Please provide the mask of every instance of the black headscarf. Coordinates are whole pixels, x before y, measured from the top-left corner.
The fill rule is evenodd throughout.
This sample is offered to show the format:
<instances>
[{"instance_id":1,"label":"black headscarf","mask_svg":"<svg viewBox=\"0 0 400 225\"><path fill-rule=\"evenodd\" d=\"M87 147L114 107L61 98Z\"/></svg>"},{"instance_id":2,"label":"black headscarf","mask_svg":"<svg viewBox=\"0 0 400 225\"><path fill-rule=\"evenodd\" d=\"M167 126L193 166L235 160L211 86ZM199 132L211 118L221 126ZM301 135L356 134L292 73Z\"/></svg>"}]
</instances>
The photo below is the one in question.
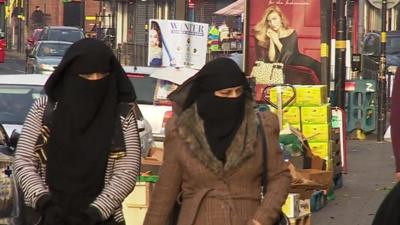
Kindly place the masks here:
<instances>
[{"instance_id":1,"label":"black headscarf","mask_svg":"<svg viewBox=\"0 0 400 225\"><path fill-rule=\"evenodd\" d=\"M45 85L45 89L50 101L57 102L52 123L48 149L47 174L47 179L50 190L74 195L74 194L95 196L99 194L103 187L108 156L114 141L124 145L124 143L118 109L118 102L133 102L136 97L133 87L112 51L103 42L93 39L83 39L70 46L58 67L50 77ZM86 80L77 74L89 74L95 72L105 73L110 72L109 76L99 80Z\"/></svg>"},{"instance_id":2,"label":"black headscarf","mask_svg":"<svg viewBox=\"0 0 400 225\"><path fill-rule=\"evenodd\" d=\"M245 98L251 96L251 91L247 81L245 75L234 61L228 58L219 58L206 64L193 78L186 82L178 89L169 96L171 100L173 100L185 110L195 103L197 104L197 111L200 117L204 122L204 128L206 137L210 146L211 150L216 157L224 163L226 160L226 152L232 141L243 120L245 111ZM214 91L234 87L243 85L244 92L239 98L225 98L214 96ZM182 98L183 92L188 92L188 95Z\"/></svg>"}]
</instances>

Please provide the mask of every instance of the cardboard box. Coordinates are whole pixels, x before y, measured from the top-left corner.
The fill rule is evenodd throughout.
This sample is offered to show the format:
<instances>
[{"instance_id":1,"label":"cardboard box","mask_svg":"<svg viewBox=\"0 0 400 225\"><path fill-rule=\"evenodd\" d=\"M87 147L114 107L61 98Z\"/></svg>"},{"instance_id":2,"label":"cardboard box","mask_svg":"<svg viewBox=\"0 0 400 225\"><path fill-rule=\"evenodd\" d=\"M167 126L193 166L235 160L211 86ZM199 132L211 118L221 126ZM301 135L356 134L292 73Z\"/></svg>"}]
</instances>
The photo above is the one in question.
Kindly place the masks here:
<instances>
[{"instance_id":1,"label":"cardboard box","mask_svg":"<svg viewBox=\"0 0 400 225\"><path fill-rule=\"evenodd\" d=\"M294 123L293 123L289 125L292 126L290 127L297 129L299 131L301 131L301 123L296 124Z\"/></svg>"},{"instance_id":2,"label":"cardboard box","mask_svg":"<svg viewBox=\"0 0 400 225\"><path fill-rule=\"evenodd\" d=\"M300 215L310 214L311 212L311 204L310 199L303 199L305 200L300 199L299 202L299 209Z\"/></svg>"},{"instance_id":3,"label":"cardboard box","mask_svg":"<svg viewBox=\"0 0 400 225\"><path fill-rule=\"evenodd\" d=\"M299 217L295 218L289 218L290 225L309 225L313 224L311 222L311 214L308 214L304 215L300 215Z\"/></svg>"},{"instance_id":4,"label":"cardboard box","mask_svg":"<svg viewBox=\"0 0 400 225\"><path fill-rule=\"evenodd\" d=\"M314 182L322 185L324 191L325 190L331 188L332 183L333 179L333 174L331 171L327 171L314 169L305 169L297 171L305 178L310 180Z\"/></svg>"},{"instance_id":5,"label":"cardboard box","mask_svg":"<svg viewBox=\"0 0 400 225\"><path fill-rule=\"evenodd\" d=\"M321 124L329 123L330 119L330 104L325 104L321 106L305 106L301 107L301 121L302 123Z\"/></svg>"},{"instance_id":6,"label":"cardboard box","mask_svg":"<svg viewBox=\"0 0 400 225\"><path fill-rule=\"evenodd\" d=\"M327 122L326 124L302 124L302 132L305 137L308 141L309 142L326 142L330 140L330 126Z\"/></svg>"},{"instance_id":7,"label":"cardboard box","mask_svg":"<svg viewBox=\"0 0 400 225\"><path fill-rule=\"evenodd\" d=\"M283 206L282 205L282 210L286 215L287 216L291 218L295 218L299 216L300 213L299 206L300 195L296 193L289 193L289 194Z\"/></svg>"},{"instance_id":8,"label":"cardboard box","mask_svg":"<svg viewBox=\"0 0 400 225\"><path fill-rule=\"evenodd\" d=\"M296 104L300 106L320 106L327 103L327 89L326 85L297 85L295 86L296 90L296 96L297 96L296 100Z\"/></svg>"}]
</instances>

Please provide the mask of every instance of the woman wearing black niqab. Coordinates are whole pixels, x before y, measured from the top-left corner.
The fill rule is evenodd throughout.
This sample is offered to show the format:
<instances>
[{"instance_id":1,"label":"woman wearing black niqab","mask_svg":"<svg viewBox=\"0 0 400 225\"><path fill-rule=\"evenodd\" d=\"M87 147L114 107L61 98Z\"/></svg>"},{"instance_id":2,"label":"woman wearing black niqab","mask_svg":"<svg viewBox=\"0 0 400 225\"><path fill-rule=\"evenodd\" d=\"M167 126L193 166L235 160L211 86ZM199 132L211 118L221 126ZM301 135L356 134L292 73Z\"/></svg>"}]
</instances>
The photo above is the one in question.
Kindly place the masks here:
<instances>
[{"instance_id":1,"label":"woman wearing black niqab","mask_svg":"<svg viewBox=\"0 0 400 225\"><path fill-rule=\"evenodd\" d=\"M96 224L100 225L123 224L123 218L121 210L122 201L133 189L139 169L140 157L140 144L136 121L133 113L127 113L125 118L121 121L123 106L128 106L130 111L134 110L129 106L136 98L133 87L113 53L103 42L93 39L83 39L70 46L60 64L44 86L48 101L40 100L33 107L27 118L26 123L30 122L29 118L39 116L38 113L49 110L46 106L54 106L48 126L50 130L50 136L47 146L47 160L44 174L39 174L32 171L33 179L17 172L17 176L24 189L25 199L31 202L31 206L41 213L41 225L79 225ZM30 145L22 144L17 147L16 165L17 171L29 158L23 154L32 151L32 133L36 133L43 123L28 124L32 131L22 131L21 140L29 139ZM40 175L44 175L46 184L36 184ZM33 170L44 165L34 165ZM34 196L38 191L40 195Z\"/></svg>"},{"instance_id":2,"label":"woman wearing black niqab","mask_svg":"<svg viewBox=\"0 0 400 225\"><path fill-rule=\"evenodd\" d=\"M289 190L291 177L288 168L281 156L278 141L279 128L276 116L269 112L261 113L262 120L257 121L252 94L244 74L233 60L226 58L219 58L207 63L195 76L183 84L168 97L176 103L175 114L168 122L166 126L166 136L164 144L164 159L160 175L160 179L152 193L150 205L145 218L144 225L166 225L178 197L181 204L179 215L175 215L177 220L176 225L211 225L215 224L244 225L274 224L278 217ZM261 201L260 193L262 166L262 135L257 132L258 124L265 130L265 137L268 141L268 188L264 198L268 201Z\"/></svg>"}]
</instances>

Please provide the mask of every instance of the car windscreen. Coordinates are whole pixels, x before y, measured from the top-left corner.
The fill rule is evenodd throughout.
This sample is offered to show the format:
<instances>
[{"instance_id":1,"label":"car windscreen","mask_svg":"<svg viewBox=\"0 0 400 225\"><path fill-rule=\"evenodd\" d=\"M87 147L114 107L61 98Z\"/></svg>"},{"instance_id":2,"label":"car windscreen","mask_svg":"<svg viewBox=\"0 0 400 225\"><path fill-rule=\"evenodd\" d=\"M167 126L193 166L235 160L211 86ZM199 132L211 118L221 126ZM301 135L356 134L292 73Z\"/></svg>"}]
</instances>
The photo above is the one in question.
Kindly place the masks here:
<instances>
[{"instance_id":1,"label":"car windscreen","mask_svg":"<svg viewBox=\"0 0 400 225\"><path fill-rule=\"evenodd\" d=\"M129 75L129 78L135 89L136 94L137 96L137 100L136 100L138 104L153 104L155 90L157 82L157 79L148 76L136 75Z\"/></svg>"},{"instance_id":2,"label":"car windscreen","mask_svg":"<svg viewBox=\"0 0 400 225\"><path fill-rule=\"evenodd\" d=\"M4 85L0 84L0 124L17 124L22 125L28 112L34 101L40 97L43 93L43 86L15 85Z\"/></svg>"},{"instance_id":3,"label":"car windscreen","mask_svg":"<svg viewBox=\"0 0 400 225\"><path fill-rule=\"evenodd\" d=\"M64 30L50 29L48 32L48 40L64 41L69 42L75 42L79 40L84 38L82 31L76 30Z\"/></svg>"},{"instance_id":4,"label":"car windscreen","mask_svg":"<svg viewBox=\"0 0 400 225\"><path fill-rule=\"evenodd\" d=\"M71 44L61 43L41 43L38 50L37 56L42 57L52 57L50 56L57 57L63 57L67 49Z\"/></svg>"}]
</instances>

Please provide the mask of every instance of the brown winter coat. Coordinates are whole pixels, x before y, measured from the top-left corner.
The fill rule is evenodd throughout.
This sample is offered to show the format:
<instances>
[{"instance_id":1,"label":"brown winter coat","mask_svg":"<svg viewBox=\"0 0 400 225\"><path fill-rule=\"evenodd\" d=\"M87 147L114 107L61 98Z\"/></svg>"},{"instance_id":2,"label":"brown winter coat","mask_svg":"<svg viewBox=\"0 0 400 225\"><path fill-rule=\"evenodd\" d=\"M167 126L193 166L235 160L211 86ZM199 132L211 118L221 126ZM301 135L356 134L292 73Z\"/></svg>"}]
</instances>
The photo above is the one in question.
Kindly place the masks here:
<instances>
[{"instance_id":1,"label":"brown winter coat","mask_svg":"<svg viewBox=\"0 0 400 225\"><path fill-rule=\"evenodd\" d=\"M172 118L167 124L164 162L160 174L160 179L152 193L150 205L143 225L167 225L170 214L177 199L181 202L181 208L177 225L241 225L252 224L250 220L254 219L265 225L273 225L273 222L277 217L289 191L291 179L290 173L280 153L278 139L279 129L276 116L271 113L262 113L262 121L266 134L269 149L268 156L268 188L264 201L260 204L260 188L262 168L262 146L261 137L257 130L257 122L252 103L248 101L246 105L246 115L241 126L227 151L227 161L225 165L215 157L208 146L201 120L197 114L195 104L190 108L186 110L178 117Z\"/></svg>"}]
</instances>

